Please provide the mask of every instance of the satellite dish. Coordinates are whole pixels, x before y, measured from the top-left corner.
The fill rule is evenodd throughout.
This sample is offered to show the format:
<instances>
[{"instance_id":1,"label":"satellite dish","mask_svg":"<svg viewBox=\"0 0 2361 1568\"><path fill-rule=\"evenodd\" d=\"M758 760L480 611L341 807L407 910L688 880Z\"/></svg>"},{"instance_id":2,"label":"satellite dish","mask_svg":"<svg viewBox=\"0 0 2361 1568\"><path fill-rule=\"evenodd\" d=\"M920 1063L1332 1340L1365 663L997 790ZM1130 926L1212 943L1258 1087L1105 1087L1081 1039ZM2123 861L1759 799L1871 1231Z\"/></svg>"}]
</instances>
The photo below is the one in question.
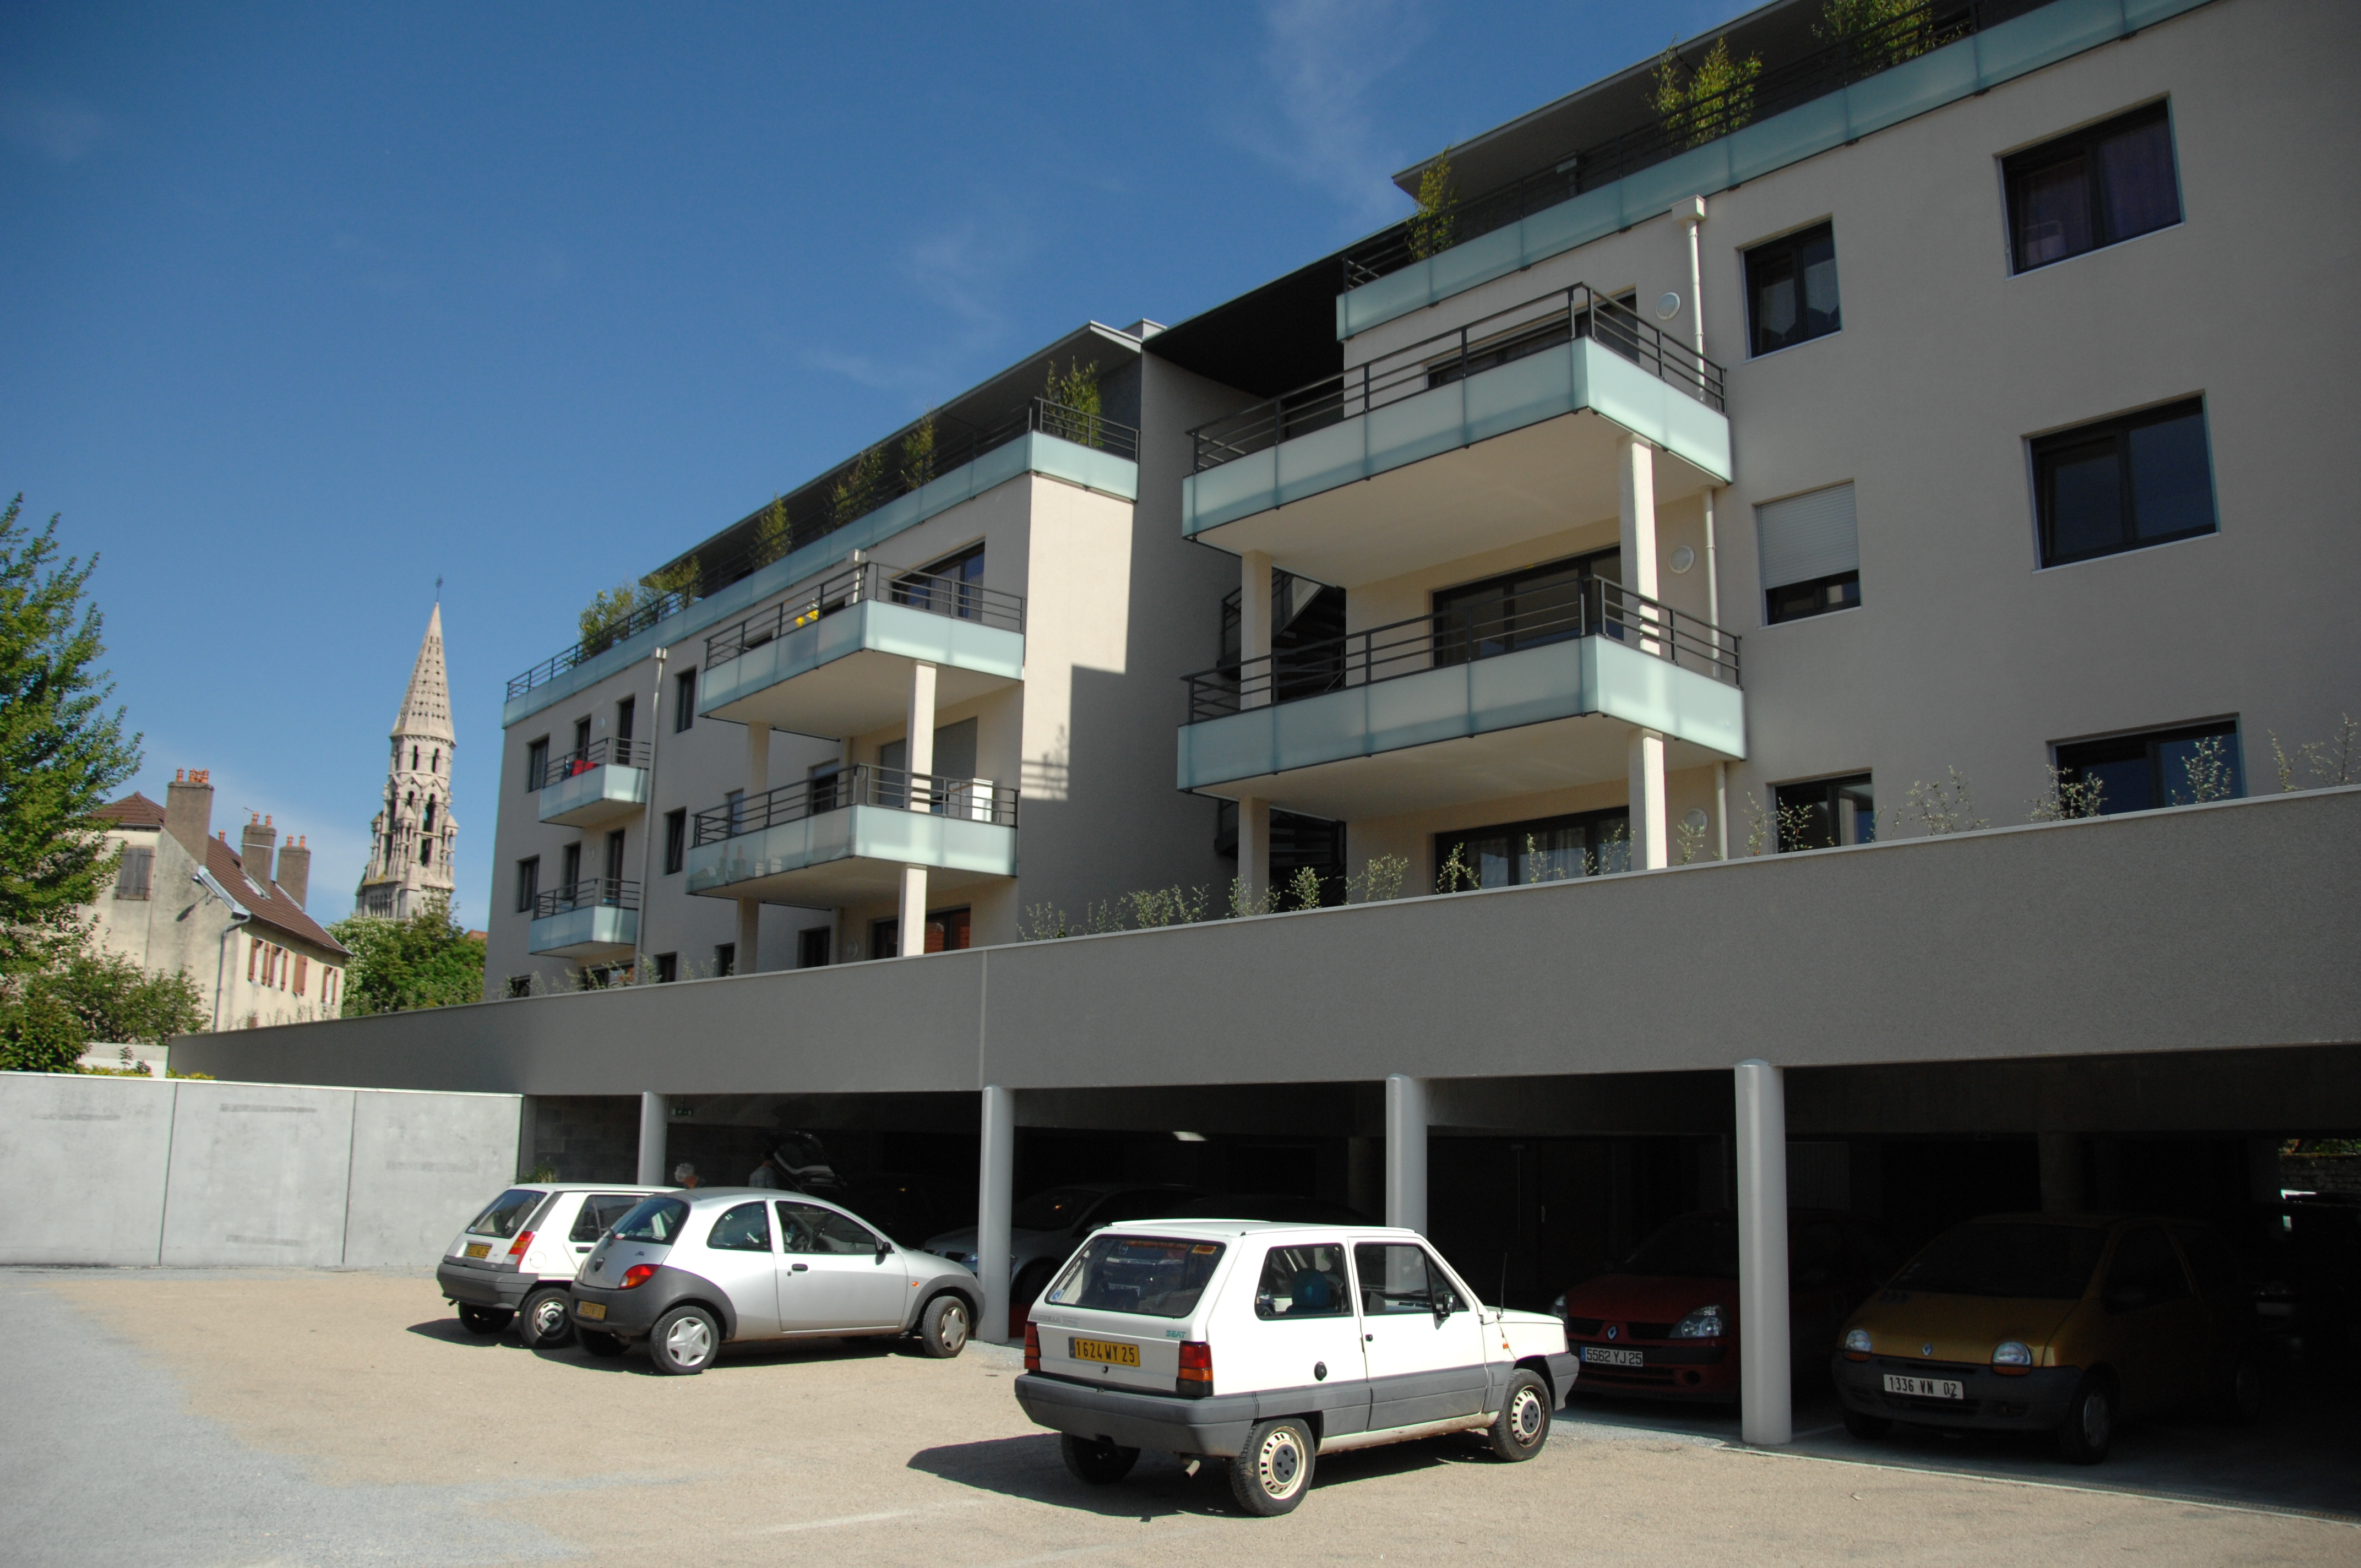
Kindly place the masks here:
<instances>
[{"instance_id":1,"label":"satellite dish","mask_svg":"<svg viewBox=\"0 0 2361 1568\"><path fill-rule=\"evenodd\" d=\"M1675 292L1667 291L1660 298L1656 307L1656 313L1660 320L1669 321L1678 314L1681 305L1680 296Z\"/></svg>"}]
</instances>

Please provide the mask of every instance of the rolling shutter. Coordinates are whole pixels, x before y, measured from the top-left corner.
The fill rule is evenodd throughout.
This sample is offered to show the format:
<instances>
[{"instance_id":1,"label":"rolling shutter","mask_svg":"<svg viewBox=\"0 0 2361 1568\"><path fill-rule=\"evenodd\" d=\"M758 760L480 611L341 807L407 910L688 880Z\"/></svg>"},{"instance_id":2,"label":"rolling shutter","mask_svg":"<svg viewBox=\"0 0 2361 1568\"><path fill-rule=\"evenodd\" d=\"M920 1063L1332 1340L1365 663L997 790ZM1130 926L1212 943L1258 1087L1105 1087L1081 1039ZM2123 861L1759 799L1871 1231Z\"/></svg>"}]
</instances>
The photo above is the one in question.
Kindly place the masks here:
<instances>
[{"instance_id":1,"label":"rolling shutter","mask_svg":"<svg viewBox=\"0 0 2361 1568\"><path fill-rule=\"evenodd\" d=\"M1757 507L1763 584L1765 590L1859 570L1853 485L1848 482Z\"/></svg>"}]
</instances>

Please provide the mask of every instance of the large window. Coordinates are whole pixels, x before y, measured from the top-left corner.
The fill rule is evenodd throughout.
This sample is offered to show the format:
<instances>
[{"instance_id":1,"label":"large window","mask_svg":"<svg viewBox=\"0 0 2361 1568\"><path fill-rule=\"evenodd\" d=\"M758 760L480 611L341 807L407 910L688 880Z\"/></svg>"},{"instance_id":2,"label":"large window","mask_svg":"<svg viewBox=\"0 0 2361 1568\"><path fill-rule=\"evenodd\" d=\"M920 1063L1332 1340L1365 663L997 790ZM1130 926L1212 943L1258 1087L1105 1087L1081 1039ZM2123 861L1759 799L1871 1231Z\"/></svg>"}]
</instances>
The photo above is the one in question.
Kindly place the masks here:
<instances>
[{"instance_id":1,"label":"large window","mask_svg":"<svg viewBox=\"0 0 2361 1568\"><path fill-rule=\"evenodd\" d=\"M1784 852L1873 842L1875 839L1875 811L1870 774L1859 775L1780 785L1773 788L1778 852Z\"/></svg>"},{"instance_id":2,"label":"large window","mask_svg":"<svg viewBox=\"0 0 2361 1568\"><path fill-rule=\"evenodd\" d=\"M549 737L544 737L527 743L525 768L525 785L528 793L541 790L548 770L549 750Z\"/></svg>"},{"instance_id":3,"label":"large window","mask_svg":"<svg viewBox=\"0 0 2361 1568\"><path fill-rule=\"evenodd\" d=\"M1756 507L1766 624L1776 624L1861 604L1853 488L1849 481Z\"/></svg>"},{"instance_id":4,"label":"large window","mask_svg":"<svg viewBox=\"0 0 2361 1568\"><path fill-rule=\"evenodd\" d=\"M2019 273L2177 224L2181 217L2168 107L2160 103L2014 155L2004 160L2014 270Z\"/></svg>"},{"instance_id":5,"label":"large window","mask_svg":"<svg viewBox=\"0 0 2361 1568\"><path fill-rule=\"evenodd\" d=\"M664 818L664 870L665 874L675 874L683 870L687 834L687 810L684 807L666 813Z\"/></svg>"},{"instance_id":6,"label":"large window","mask_svg":"<svg viewBox=\"0 0 2361 1568\"><path fill-rule=\"evenodd\" d=\"M922 567L917 573L895 579L892 589L893 602L972 620L982 615L985 546L981 543Z\"/></svg>"},{"instance_id":7,"label":"large window","mask_svg":"<svg viewBox=\"0 0 2361 1568\"><path fill-rule=\"evenodd\" d=\"M149 898L154 849L144 846L126 846L123 851L119 864L115 897L127 900L145 900Z\"/></svg>"},{"instance_id":8,"label":"large window","mask_svg":"<svg viewBox=\"0 0 2361 1568\"><path fill-rule=\"evenodd\" d=\"M1434 592L1433 596L1434 663L1454 664L1575 638L1582 633L1582 594L1590 578L1620 581L1620 551L1608 551L1539 565L1516 572Z\"/></svg>"},{"instance_id":9,"label":"large window","mask_svg":"<svg viewBox=\"0 0 2361 1568\"><path fill-rule=\"evenodd\" d=\"M673 728L675 732L685 731L693 727L696 716L697 671L692 667L676 674L675 680Z\"/></svg>"},{"instance_id":10,"label":"large window","mask_svg":"<svg viewBox=\"0 0 2361 1568\"><path fill-rule=\"evenodd\" d=\"M1839 331L1840 323L1838 277L1832 224L1824 223L1757 247L1746 253L1745 266L1751 316L1751 353L1757 356Z\"/></svg>"},{"instance_id":11,"label":"large window","mask_svg":"<svg viewBox=\"0 0 2361 1568\"><path fill-rule=\"evenodd\" d=\"M2057 745L2054 756L2062 784L2081 785L2086 811L2108 815L2243 796L2245 791L2235 721L2226 719L2156 731Z\"/></svg>"},{"instance_id":12,"label":"large window","mask_svg":"<svg viewBox=\"0 0 2361 1568\"><path fill-rule=\"evenodd\" d=\"M531 914L534 909L538 893L540 861L537 856L520 861L517 864L515 910L520 913Z\"/></svg>"},{"instance_id":13,"label":"large window","mask_svg":"<svg viewBox=\"0 0 2361 1568\"><path fill-rule=\"evenodd\" d=\"M2052 566L2213 532L2217 528L2203 402L2194 399L2038 438L2032 444L2043 565Z\"/></svg>"},{"instance_id":14,"label":"large window","mask_svg":"<svg viewBox=\"0 0 2361 1568\"><path fill-rule=\"evenodd\" d=\"M1519 885L1625 872L1631 866L1628 812L1622 807L1587 813L1532 820L1438 835L1434 841L1437 892Z\"/></svg>"}]
</instances>

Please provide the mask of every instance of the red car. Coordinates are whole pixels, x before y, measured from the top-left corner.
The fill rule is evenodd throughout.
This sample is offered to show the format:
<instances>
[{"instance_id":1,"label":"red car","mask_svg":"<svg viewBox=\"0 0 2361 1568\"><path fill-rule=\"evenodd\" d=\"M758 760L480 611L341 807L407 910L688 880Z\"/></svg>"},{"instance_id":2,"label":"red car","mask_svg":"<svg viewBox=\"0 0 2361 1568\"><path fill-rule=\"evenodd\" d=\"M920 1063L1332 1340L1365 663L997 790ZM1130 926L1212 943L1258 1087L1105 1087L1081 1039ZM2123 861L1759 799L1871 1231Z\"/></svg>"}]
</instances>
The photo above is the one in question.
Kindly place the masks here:
<instances>
[{"instance_id":1,"label":"red car","mask_svg":"<svg viewBox=\"0 0 2361 1568\"><path fill-rule=\"evenodd\" d=\"M1560 1300L1570 1345L1582 1363L1577 1391L1735 1401L1739 1394L1738 1299L1738 1221L1734 1212L1719 1211L1683 1214L1656 1232L1615 1270L1570 1288ZM1795 1209L1789 1215L1791 1353L1801 1374L1822 1366L1847 1316L1893 1272L1894 1255L1880 1237L1852 1214Z\"/></svg>"}]
</instances>

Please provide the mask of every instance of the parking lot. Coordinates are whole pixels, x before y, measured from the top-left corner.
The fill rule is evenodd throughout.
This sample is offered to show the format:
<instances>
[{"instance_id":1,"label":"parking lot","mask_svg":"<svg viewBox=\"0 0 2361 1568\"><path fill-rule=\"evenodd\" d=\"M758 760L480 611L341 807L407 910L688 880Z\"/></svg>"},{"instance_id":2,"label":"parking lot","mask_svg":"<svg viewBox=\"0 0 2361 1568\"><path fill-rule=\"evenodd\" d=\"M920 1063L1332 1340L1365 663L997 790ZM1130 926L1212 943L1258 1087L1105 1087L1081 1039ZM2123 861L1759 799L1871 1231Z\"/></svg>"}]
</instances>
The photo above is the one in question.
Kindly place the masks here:
<instances>
[{"instance_id":1,"label":"parking lot","mask_svg":"<svg viewBox=\"0 0 2361 1568\"><path fill-rule=\"evenodd\" d=\"M660 1378L637 1356L614 1363L465 1335L424 1273L15 1269L0 1280L14 1322L0 1383L13 1418L0 1432L0 1516L13 1563L734 1563L821 1552L998 1568L1049 1562L1218 1563L1249 1550L1302 1563L1471 1556L1648 1563L2331 1563L2361 1560L2353 1423L2315 1404L2275 1413L2233 1466L2202 1422L2134 1431L2107 1467L2077 1473L2010 1445L1930 1438L1858 1445L1805 1404L1793 1451L1746 1452L1727 1418L1581 1403L1533 1464L1503 1466L1449 1439L1332 1457L1302 1508L1277 1521L1238 1518L1219 1477L1148 1458L1128 1484L1095 1491L1068 1478L1052 1438L1027 1426L1009 1394L1016 1353L981 1345L952 1363L831 1342L724 1360L702 1377Z\"/></svg>"}]
</instances>

